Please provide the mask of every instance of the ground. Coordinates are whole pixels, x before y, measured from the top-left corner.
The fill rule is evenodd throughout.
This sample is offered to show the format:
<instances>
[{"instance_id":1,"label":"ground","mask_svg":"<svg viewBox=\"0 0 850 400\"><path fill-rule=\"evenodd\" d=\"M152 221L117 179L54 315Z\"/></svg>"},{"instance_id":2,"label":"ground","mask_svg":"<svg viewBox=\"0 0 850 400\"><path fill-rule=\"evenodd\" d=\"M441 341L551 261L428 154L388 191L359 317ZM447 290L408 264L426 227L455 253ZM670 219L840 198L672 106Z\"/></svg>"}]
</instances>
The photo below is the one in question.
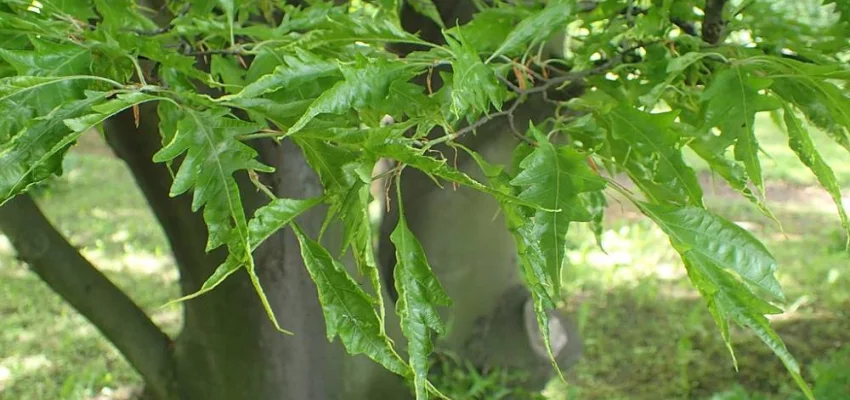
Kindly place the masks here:
<instances>
[{"instance_id":1,"label":"ground","mask_svg":"<svg viewBox=\"0 0 850 400\"><path fill-rule=\"evenodd\" d=\"M572 229L571 267L564 271L564 305L577 319L586 344L583 360L568 373L569 385L553 381L545 393L550 399L795 399L800 397L779 361L756 338L741 329L733 332L739 371L734 370L732 361L701 299L689 285L682 266L661 232L621 201L611 200L600 250L585 226ZM789 298L785 313L772 321L800 362L819 399L850 399L850 276L845 241L831 200L783 143L784 137L767 118L761 118L758 132L763 148L772 159L764 161L770 207L782 223L780 227L710 175L691 157L708 186L705 199L710 209L749 229L767 244L780 263L779 276ZM90 135L67 160L65 176L36 191L37 199L56 226L91 260L147 310L168 333L178 332L180 323L178 309L160 307L177 295L176 276L166 242L125 168L105 150L96 135ZM0 399L129 399L136 395L141 382L116 350L84 319L54 294L17 260L6 239L0 236ZM500 398L514 373L493 370L485 374L463 367L449 371L442 383L457 398ZM850 183L848 153L816 134L817 143L845 187Z\"/></svg>"}]
</instances>

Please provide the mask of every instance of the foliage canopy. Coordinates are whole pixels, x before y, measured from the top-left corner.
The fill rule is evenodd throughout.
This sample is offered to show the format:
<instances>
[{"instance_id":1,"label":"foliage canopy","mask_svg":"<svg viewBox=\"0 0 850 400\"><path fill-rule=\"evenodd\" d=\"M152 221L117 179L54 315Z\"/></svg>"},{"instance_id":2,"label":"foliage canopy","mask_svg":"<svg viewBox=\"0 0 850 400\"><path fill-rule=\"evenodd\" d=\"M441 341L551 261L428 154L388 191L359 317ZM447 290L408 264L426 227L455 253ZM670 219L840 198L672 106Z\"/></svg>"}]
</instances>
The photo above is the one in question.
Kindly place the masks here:
<instances>
[{"instance_id":1,"label":"foliage canopy","mask_svg":"<svg viewBox=\"0 0 850 400\"><path fill-rule=\"evenodd\" d=\"M254 271L252 252L275 231L291 225L299 241L304 262L317 287L330 339L338 336L350 353L362 353L413 382L418 399L440 394L426 380L432 334L445 331L435 307L451 304L427 263L427 256L402 217L391 237L397 248L396 289L400 296L395 308L408 341L406 361L385 334L383 301L360 288L336 256L349 250L378 294L382 282L371 245L373 234L368 214L373 167L381 159L394 160L396 172L412 167L443 181L470 187L496 197L516 242L522 275L532 293L541 331L548 332L547 312L558 300L568 227L573 223L600 224L607 190L623 194L668 235L728 345L731 321L753 330L781 359L802 390L811 396L793 357L771 327L766 315L780 313L784 295L774 275L778 265L766 247L747 231L705 208L702 186L682 155L688 147L731 187L769 216L754 120L758 112L773 112L787 129L789 145L834 199L845 230L850 230L836 178L809 138L814 127L850 151L850 98L847 94L850 2L836 0L828 7L811 0L806 14L794 13L795 2L706 0L474 1L478 8L470 22L445 21L431 0L353 0L341 5L314 0L298 6L270 0L168 1L161 11L145 8L130 0L2 0L0 12L0 204L60 171L63 157L80 136L125 109L138 115L141 103L156 102L163 147L152 161L175 165L171 196L192 191L193 210L202 212L208 229L207 251L226 246L228 257L194 297L212 289L238 269L246 268L275 325L283 331L287 321L276 322ZM250 145L255 140L290 140L298 146L324 186L321 198L277 199L253 177L274 172ZM488 121L502 118L519 139L513 165L497 165L456 142ZM329 204L327 219L344 225L343 249L326 249L293 223L298 215L320 204ZM442 41L429 41L400 27L404 3L442 29ZM251 216L246 215L235 176L245 174L272 198ZM481 182L456 169L437 149L445 145L471 154L487 179ZM553 109L549 117L528 127L514 125L513 115L532 98L543 98ZM634 194L612 179L618 172L626 174L640 191Z\"/></svg>"}]
</instances>

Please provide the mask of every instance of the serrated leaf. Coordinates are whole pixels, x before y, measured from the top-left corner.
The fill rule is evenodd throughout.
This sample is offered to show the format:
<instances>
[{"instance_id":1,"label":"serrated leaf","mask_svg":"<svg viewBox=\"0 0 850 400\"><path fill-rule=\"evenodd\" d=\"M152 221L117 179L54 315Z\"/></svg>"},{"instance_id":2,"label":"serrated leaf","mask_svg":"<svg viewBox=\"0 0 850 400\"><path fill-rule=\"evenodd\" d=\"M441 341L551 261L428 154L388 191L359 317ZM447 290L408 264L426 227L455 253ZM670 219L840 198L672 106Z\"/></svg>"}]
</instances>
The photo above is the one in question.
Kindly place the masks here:
<instances>
[{"instance_id":1,"label":"serrated leaf","mask_svg":"<svg viewBox=\"0 0 850 400\"><path fill-rule=\"evenodd\" d=\"M401 209L399 221L390 238L395 246L397 263L394 269L395 284L398 295L396 311L400 319L402 331L408 342L409 363L414 373L414 388L417 399L428 399L428 358L433 350L431 330L441 335L445 333L445 326L435 306L451 306L451 301L434 275L428 262L424 250L407 225Z\"/></svg>"},{"instance_id":2,"label":"serrated leaf","mask_svg":"<svg viewBox=\"0 0 850 400\"><path fill-rule=\"evenodd\" d=\"M223 96L221 100L231 100L258 97L281 88L294 89L303 84L319 78L337 75L339 70L339 65L335 62L324 59L305 51L297 51L295 55L284 55L282 64L275 68L273 72L260 77L245 87L239 92L231 96Z\"/></svg>"},{"instance_id":3,"label":"serrated leaf","mask_svg":"<svg viewBox=\"0 0 850 400\"><path fill-rule=\"evenodd\" d=\"M757 287L779 299L785 299L773 274L776 268L775 261L762 244L743 229L703 209L695 207L684 207L680 208L639 203L638 205L644 213L655 221L670 238L674 248L680 253L692 282L706 300L710 312L721 331L722 336L734 359L727 319L731 319L743 327L750 328L782 361L800 388L811 398L811 391L800 375L799 366L780 338L771 327L764 314L778 314L782 311L756 296L749 287ZM748 285L744 285L739 279L743 279Z\"/></svg>"},{"instance_id":4,"label":"serrated leaf","mask_svg":"<svg viewBox=\"0 0 850 400\"><path fill-rule=\"evenodd\" d=\"M519 230L529 248L543 257L546 274L552 285L549 295L553 297L558 294L561 280L561 267L565 259L566 243L566 235L570 223L574 221L590 221L592 217L581 197L581 193L602 190L605 186L605 182L589 168L586 162L586 156L566 146L556 148L536 127L531 127L531 132L538 144L537 148L520 163L520 171L510 184L522 188L519 198L533 204L538 204L549 210L560 210L556 212L537 210L533 218Z\"/></svg>"},{"instance_id":5,"label":"serrated leaf","mask_svg":"<svg viewBox=\"0 0 850 400\"><path fill-rule=\"evenodd\" d=\"M757 112L774 110L780 106L776 99L758 92L768 87L773 83L768 79L752 77L742 67L733 67L717 74L701 97L705 107L705 121L701 130L706 131L713 127L719 127L723 134L735 139L734 155L736 160L740 161L744 164L748 176L763 195L764 192L764 182L758 155L759 147L754 128L755 115Z\"/></svg>"},{"instance_id":6,"label":"serrated leaf","mask_svg":"<svg viewBox=\"0 0 850 400\"><path fill-rule=\"evenodd\" d=\"M794 112L788 105L784 105L784 120L789 140L789 146L794 152L803 164L807 166L817 178L821 184L831 196L837 207L841 222L846 232L850 235L850 221L844 208L840 186L832 169L825 161L817 150L802 122L794 116ZM850 245L850 236L848 236L848 245Z\"/></svg>"},{"instance_id":7,"label":"serrated leaf","mask_svg":"<svg viewBox=\"0 0 850 400\"><path fill-rule=\"evenodd\" d=\"M394 350L389 340L381 330L381 324L372 304L372 299L367 295L347 272L344 266L336 260L322 246L306 236L298 226L293 224L295 234L300 244L302 257L305 265L316 286L326 323L328 340L339 337L349 354L364 354L394 373L404 376L409 375L409 368Z\"/></svg>"},{"instance_id":8,"label":"serrated leaf","mask_svg":"<svg viewBox=\"0 0 850 400\"><path fill-rule=\"evenodd\" d=\"M822 129L838 144L850 152L850 99L844 93L842 89L829 79L837 79L850 80L844 67L812 65L791 60L772 58L765 58L764 64L773 71L774 84L770 86L771 91L786 101L792 103L816 126Z\"/></svg>"},{"instance_id":9,"label":"serrated leaf","mask_svg":"<svg viewBox=\"0 0 850 400\"><path fill-rule=\"evenodd\" d=\"M777 299L784 300L784 295L774 275L777 263L760 242L745 230L701 208L691 207L680 208L639 203L640 209L657 223L669 237L673 246L682 257L692 282L706 300L709 310L714 318L728 347L732 351L727 319L732 319L741 326L750 328L782 361L800 388L811 398L811 391L800 375L799 366L780 338L771 327L764 314L779 314L781 310L761 299L752 292L750 287L755 287ZM742 279L747 285L737 280Z\"/></svg>"},{"instance_id":10,"label":"serrated leaf","mask_svg":"<svg viewBox=\"0 0 850 400\"><path fill-rule=\"evenodd\" d=\"M605 115L610 118L611 142L616 159L624 165L633 181L651 198L656 201L703 206L702 189L693 170L684 162L677 135L669 129L676 114L670 113L651 114L637 110L622 103Z\"/></svg>"},{"instance_id":11,"label":"serrated leaf","mask_svg":"<svg viewBox=\"0 0 850 400\"><path fill-rule=\"evenodd\" d=\"M345 79L326 91L313 102L303 116L287 131L286 135L294 134L303 128L315 117L325 113L338 114L351 109L359 109L370 104L375 104L387 96L390 85L398 79L406 80L413 76L411 71L403 64L389 61L382 59L371 59L359 58L355 65L341 65L340 69Z\"/></svg>"},{"instance_id":12,"label":"serrated leaf","mask_svg":"<svg viewBox=\"0 0 850 400\"><path fill-rule=\"evenodd\" d=\"M46 115L34 119L9 141L0 145L0 205L31 185L61 171L61 154L81 135L70 131L63 123L63 120L80 116L90 111L91 107L103 101L106 93L91 93L88 98L61 105Z\"/></svg>"},{"instance_id":13,"label":"serrated leaf","mask_svg":"<svg viewBox=\"0 0 850 400\"><path fill-rule=\"evenodd\" d=\"M506 89L499 83L495 71L482 62L476 49L460 35L456 38L449 35L444 36L455 57L452 63L453 71L451 89L451 112L459 118L470 113L482 113L489 111L491 103L497 110L501 108L507 96Z\"/></svg>"},{"instance_id":14,"label":"serrated leaf","mask_svg":"<svg viewBox=\"0 0 850 400\"><path fill-rule=\"evenodd\" d=\"M533 227L534 223L529 223L530 217L530 212L512 202L498 201L504 214L508 230L512 233L516 246L521 275L531 293L538 328L542 336L550 361L563 381L563 375L552 350L549 326L549 310L554 309L555 305L553 299L559 293L552 293L555 285L546 267L546 259L541 247L538 243ZM515 190L511 183L511 177L505 172L504 167L490 164L479 154L464 147L480 167L494 188L506 194L513 194ZM518 147L514 154L527 152L525 147ZM530 157L530 153L523 158Z\"/></svg>"},{"instance_id":15,"label":"serrated leaf","mask_svg":"<svg viewBox=\"0 0 850 400\"><path fill-rule=\"evenodd\" d=\"M565 27L566 22L573 10L574 2L566 0L552 0L547 3L546 7L541 10L522 20L511 32L507 37L504 42L490 57L487 61L488 63L499 55L506 54L513 54L518 51L523 51L535 42L537 42L548 39L557 29Z\"/></svg>"},{"instance_id":16,"label":"serrated leaf","mask_svg":"<svg viewBox=\"0 0 850 400\"><path fill-rule=\"evenodd\" d=\"M204 207L203 216L208 228L209 235L206 246L207 252L228 242L231 232L238 234L244 244L241 249L244 254L251 254L247 248L248 232L247 224L237 184L233 176L236 171L242 170L271 171L269 167L263 165L255 159L257 155L254 149L238 140L238 135L252 133L258 130L257 125L227 117L227 109L214 109L202 112L187 109L184 118L178 122L176 135L169 143L154 155L154 162L163 162L170 161L182 154L186 154L174 179L170 192L170 196L177 196L194 187L192 207L194 212Z\"/></svg>"},{"instance_id":17,"label":"serrated leaf","mask_svg":"<svg viewBox=\"0 0 850 400\"><path fill-rule=\"evenodd\" d=\"M777 269L777 262L762 243L746 230L704 209L696 207L673 207L642 203L641 210L656 222L659 226L670 238L672 244L682 256L695 263L714 265L740 277L751 286L756 287L769 294L776 299L781 300L785 298L778 281L774 275Z\"/></svg>"},{"instance_id":18,"label":"serrated leaf","mask_svg":"<svg viewBox=\"0 0 850 400\"><path fill-rule=\"evenodd\" d=\"M302 214L322 202L323 198L300 199L276 199L260 208L255 212L253 217L248 223L248 240L251 252L255 251L265 240L276 232L289 224ZM199 290L182 298L169 302L169 304L184 301L197 297L214 289L229 276L241 268L247 266L236 254L229 254L223 263L219 265L210 277L204 282ZM238 242L232 244L238 247Z\"/></svg>"}]
</instances>

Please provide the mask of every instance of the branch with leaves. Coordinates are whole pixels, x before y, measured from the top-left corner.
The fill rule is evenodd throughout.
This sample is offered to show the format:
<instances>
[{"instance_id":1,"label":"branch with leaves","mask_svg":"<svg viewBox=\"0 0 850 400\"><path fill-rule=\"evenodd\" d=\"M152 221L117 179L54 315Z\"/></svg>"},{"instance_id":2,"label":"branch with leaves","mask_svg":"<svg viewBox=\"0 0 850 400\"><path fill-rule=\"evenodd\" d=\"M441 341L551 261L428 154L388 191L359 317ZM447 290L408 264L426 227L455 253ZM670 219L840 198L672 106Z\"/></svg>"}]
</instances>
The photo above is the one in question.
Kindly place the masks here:
<instances>
[{"instance_id":1,"label":"branch with leaves","mask_svg":"<svg viewBox=\"0 0 850 400\"><path fill-rule=\"evenodd\" d=\"M809 140L808 123L821 129L850 151L847 46L828 41L829 34L845 32L849 10L839 1L840 23L806 26L807 37L788 37L769 28L794 21L759 1L736 13L750 38L723 41L725 0L708 0L699 14L689 2L663 2L634 13L629 1L622 7L591 7L568 0L482 6L467 24L446 23L432 1L412 2L413 9L445 29L440 40L427 40L402 28L398 1L361 2L357 7L316 1L305 5L168 1L175 18L163 28L130 1L68 2L24 6L20 1L0 1L0 32L19 32L0 44L0 109L7 110L0 117L0 205L61 170L61 160L79 137L125 110L137 111L142 103L156 104L162 146L152 158L158 163L175 167L170 195L192 192L192 210L201 213L208 232L206 251L226 248L228 257L190 299L214 289L235 271L246 270L274 326L285 333L286 322L276 319L255 270L253 252L278 229L294 228L305 264L316 285L331 339L338 336L351 354L363 353L393 372L412 380L418 398L440 394L427 380L427 358L432 348L431 335L445 330L433 308L448 303L416 240L402 222L392 237L399 251L396 284L400 298L396 305L408 343L408 360L404 360L386 335L383 300L359 288L337 257L349 250L375 293L381 293L383 280L374 258L369 210L371 170L381 158L490 195L500 203L516 243L521 272L533 296L538 322L548 345L548 313L558 299L567 228L576 223L600 224L607 185L595 165L628 175L641 193L626 196L668 235L731 350L729 320L752 330L780 357L804 392L811 396L795 361L766 319L785 300L774 275L777 267L768 250L747 232L706 209L696 172L684 161L682 149L688 146L734 189L769 216L754 117L761 112L782 112L791 147L835 200L843 228L850 229L835 176ZM275 172L260 161L251 139L287 140L299 147L325 189L320 197L301 199L278 198L268 190L269 202L249 217L235 175L245 174L262 190L259 176ZM477 181L428 151L433 145L454 141L498 118L506 118L514 134L521 139L516 167L494 165L469 149L488 180ZM327 223L343 226L342 246L331 252L292 223L296 217L321 204L328 205ZM541 96L564 112L528 127L515 125L514 114L531 96ZM756 46L781 48L805 57L807 62L766 54ZM563 84L581 82L582 89L572 98L551 98ZM402 54L387 49L388 44L407 44L417 50ZM430 85L436 68L442 87ZM280 23L270 24L270 15L284 15ZM437 126L447 135L428 138ZM701 22L702 41L692 35ZM569 134L569 142L557 139L559 133ZM427 85L416 79L427 74Z\"/></svg>"}]
</instances>

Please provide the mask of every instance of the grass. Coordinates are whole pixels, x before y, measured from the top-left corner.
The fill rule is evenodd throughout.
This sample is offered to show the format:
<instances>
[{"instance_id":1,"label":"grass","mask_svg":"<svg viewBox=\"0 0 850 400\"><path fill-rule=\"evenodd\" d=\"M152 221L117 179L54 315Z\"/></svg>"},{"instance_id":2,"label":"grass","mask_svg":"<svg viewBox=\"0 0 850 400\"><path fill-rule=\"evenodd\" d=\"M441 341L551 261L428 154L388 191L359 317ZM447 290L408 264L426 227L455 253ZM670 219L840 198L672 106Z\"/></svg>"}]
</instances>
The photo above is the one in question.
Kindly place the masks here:
<instances>
[{"instance_id":1,"label":"grass","mask_svg":"<svg viewBox=\"0 0 850 400\"><path fill-rule=\"evenodd\" d=\"M764 400L801 398L781 364L757 338L743 330L733 328L733 338L740 369L737 373L702 300L688 283L682 265L661 232L623 202L611 201L603 237L604 252L597 247L585 226L572 229L571 266L565 272L565 304L579 324L586 345L582 361L567 373L569 385L553 381L546 393L549 399L679 399ZM766 117L758 120L760 142L772 159L764 161L770 205L783 225L783 230L717 181L716 188L706 190L707 205L714 211L746 227L766 243L780 263L779 277L789 298L786 313L774 319L774 325L803 366L803 372L820 399L850 399L850 275L847 254L833 204L785 145L785 138ZM0 237L0 399L132 399L142 383L126 362L98 332L15 259L9 244ZM164 238L122 164L106 155L75 152L68 158L66 175L39 192L38 200L57 227L113 280L146 309L167 332L179 331L179 315L162 312L157 307L177 295L176 277ZM442 374L452 380L445 383L458 398L505 398L514 374L502 370L483 375L458 359L455 368ZM850 183L850 163L846 152L815 133L816 142L844 186Z\"/></svg>"}]
</instances>

